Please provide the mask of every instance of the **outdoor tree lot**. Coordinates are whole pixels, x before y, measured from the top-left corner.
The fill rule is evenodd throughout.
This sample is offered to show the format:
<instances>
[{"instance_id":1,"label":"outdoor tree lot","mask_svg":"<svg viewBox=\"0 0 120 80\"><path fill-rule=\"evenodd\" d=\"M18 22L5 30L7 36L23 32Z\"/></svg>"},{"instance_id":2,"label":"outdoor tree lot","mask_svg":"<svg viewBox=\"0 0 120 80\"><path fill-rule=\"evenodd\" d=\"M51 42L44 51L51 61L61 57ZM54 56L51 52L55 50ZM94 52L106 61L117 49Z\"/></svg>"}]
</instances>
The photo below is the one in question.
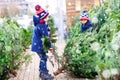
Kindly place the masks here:
<instances>
[{"instance_id":1,"label":"outdoor tree lot","mask_svg":"<svg viewBox=\"0 0 120 80\"><path fill-rule=\"evenodd\" d=\"M24 28L24 26L20 26L15 20L15 19L5 17L1 20L3 20L0 24L0 80L8 80L9 77L10 79L10 74L15 75L13 76L17 76L17 74L16 70L20 68L23 63L27 64L26 65L30 63L32 58L30 54L26 54L26 49L28 49L31 43L33 26L32 25L27 27L28 28ZM55 32L54 23L52 17L49 17L48 25L49 23L51 30L51 38L56 37ZM43 37L43 40L47 40L45 41L43 41L46 47L47 44L48 46L48 42L45 42L49 39L47 39ZM55 43L56 41L56 39L51 39L52 43Z\"/></svg>"},{"instance_id":2,"label":"outdoor tree lot","mask_svg":"<svg viewBox=\"0 0 120 80\"><path fill-rule=\"evenodd\" d=\"M100 6L92 8L89 12L90 19L94 27L93 26L92 32L85 31L87 32L84 33L80 33L80 24L81 26L79 19L77 18L75 19L77 20L72 23L77 22L71 26L69 36L67 40L66 41L66 46L64 50L64 57L65 57L67 61L65 66L68 71L70 71L72 76L81 78L89 78L101 80L119 80L120 74L120 1L118 0L109 0L109 2L105 2L100 5Z\"/></svg>"},{"instance_id":3,"label":"outdoor tree lot","mask_svg":"<svg viewBox=\"0 0 120 80\"><path fill-rule=\"evenodd\" d=\"M26 48L27 50L31 43L31 36L32 30L32 26L30 26L27 28L23 28L23 26L19 25L16 20L16 18L18 15L20 10L19 9L16 4L12 3L11 2L9 6L9 4L5 6L2 6L0 14L0 80L8 80L9 76L10 78L10 74L11 74L15 76L17 76L17 74L16 70L20 68L23 63L27 64L28 63L32 60L30 59L32 59L30 54L26 54Z\"/></svg>"},{"instance_id":4,"label":"outdoor tree lot","mask_svg":"<svg viewBox=\"0 0 120 80\"><path fill-rule=\"evenodd\" d=\"M78 18L76 18L76 23L71 26L69 35L67 40L66 41L66 46L64 50L64 56L67 60L65 66L66 70L70 72L73 77L84 78L89 78L101 80L119 80L120 74L120 1L118 0L109 0L109 2L105 2L101 4L101 5L90 10L89 9L89 13L90 19L94 27L93 26L92 32L85 31L87 32L83 33L80 33L80 22ZM25 29L18 25L17 22L12 19L4 19L3 23L1 24L0 22L0 80L4 80L6 77L5 75L10 73L14 75L16 75L15 69L19 69L20 65L21 65L26 62L27 64L31 59L31 55L25 54L25 50L31 43L31 36L32 30L31 28L32 26ZM54 26L53 28L53 32L55 32ZM57 40L53 40L53 44L55 41ZM50 24L53 25L53 22ZM57 35L53 35L51 36L55 36Z\"/></svg>"},{"instance_id":5,"label":"outdoor tree lot","mask_svg":"<svg viewBox=\"0 0 120 80\"><path fill-rule=\"evenodd\" d=\"M31 42L31 31L32 31L30 27L27 29L24 28L18 25L17 22L11 19L3 19L3 21L0 25L0 80L3 80L7 78L9 73L14 75L15 76L18 74L14 71L20 67L20 65L21 65L26 62L27 63L31 60L31 56L29 54L25 54L25 49L28 48Z\"/></svg>"}]
</instances>

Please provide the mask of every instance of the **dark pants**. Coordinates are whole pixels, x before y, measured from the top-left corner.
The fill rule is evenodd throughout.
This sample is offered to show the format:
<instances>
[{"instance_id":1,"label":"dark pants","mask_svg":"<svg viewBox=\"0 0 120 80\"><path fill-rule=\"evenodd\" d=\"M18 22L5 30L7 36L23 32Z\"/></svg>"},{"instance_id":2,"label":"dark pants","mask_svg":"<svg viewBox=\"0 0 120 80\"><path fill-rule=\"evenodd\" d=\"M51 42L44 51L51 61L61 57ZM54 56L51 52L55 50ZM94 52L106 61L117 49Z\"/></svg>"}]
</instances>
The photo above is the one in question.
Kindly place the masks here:
<instances>
[{"instance_id":1,"label":"dark pants","mask_svg":"<svg viewBox=\"0 0 120 80\"><path fill-rule=\"evenodd\" d=\"M47 73L48 73L47 66L47 58L46 53L42 52L43 53L36 53L38 54L40 58L39 68L40 74L41 72L45 73L43 72Z\"/></svg>"}]
</instances>

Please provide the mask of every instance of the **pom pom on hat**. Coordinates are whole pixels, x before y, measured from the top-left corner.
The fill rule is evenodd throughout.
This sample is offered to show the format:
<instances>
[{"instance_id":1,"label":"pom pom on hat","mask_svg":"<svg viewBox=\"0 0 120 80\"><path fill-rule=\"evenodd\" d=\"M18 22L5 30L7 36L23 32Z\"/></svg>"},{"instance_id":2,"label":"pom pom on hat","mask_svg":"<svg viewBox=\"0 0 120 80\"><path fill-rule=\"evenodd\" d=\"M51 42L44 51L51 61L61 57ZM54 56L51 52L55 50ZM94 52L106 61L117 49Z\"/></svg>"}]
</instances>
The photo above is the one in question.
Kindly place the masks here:
<instances>
[{"instance_id":1,"label":"pom pom on hat","mask_svg":"<svg viewBox=\"0 0 120 80\"><path fill-rule=\"evenodd\" d=\"M88 12L85 10L81 12L80 16L80 20L88 20Z\"/></svg>"},{"instance_id":2,"label":"pom pom on hat","mask_svg":"<svg viewBox=\"0 0 120 80\"><path fill-rule=\"evenodd\" d=\"M36 11L39 11L41 7L40 5L36 5L35 8Z\"/></svg>"}]
</instances>

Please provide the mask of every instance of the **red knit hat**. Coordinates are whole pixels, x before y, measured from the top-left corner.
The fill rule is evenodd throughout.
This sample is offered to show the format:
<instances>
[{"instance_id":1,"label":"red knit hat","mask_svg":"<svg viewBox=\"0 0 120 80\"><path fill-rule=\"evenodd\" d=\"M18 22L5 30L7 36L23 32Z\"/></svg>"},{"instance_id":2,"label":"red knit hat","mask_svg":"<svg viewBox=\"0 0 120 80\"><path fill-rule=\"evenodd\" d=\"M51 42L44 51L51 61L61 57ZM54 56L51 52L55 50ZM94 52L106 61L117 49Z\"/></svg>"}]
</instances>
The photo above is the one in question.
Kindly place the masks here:
<instances>
[{"instance_id":1,"label":"red knit hat","mask_svg":"<svg viewBox=\"0 0 120 80\"><path fill-rule=\"evenodd\" d=\"M38 14L41 20L46 18L49 14L48 12L43 9L40 5L37 5L35 6L36 14Z\"/></svg>"},{"instance_id":2,"label":"red knit hat","mask_svg":"<svg viewBox=\"0 0 120 80\"><path fill-rule=\"evenodd\" d=\"M44 9L39 5L37 5L35 6L36 14L38 14L44 11Z\"/></svg>"}]
</instances>

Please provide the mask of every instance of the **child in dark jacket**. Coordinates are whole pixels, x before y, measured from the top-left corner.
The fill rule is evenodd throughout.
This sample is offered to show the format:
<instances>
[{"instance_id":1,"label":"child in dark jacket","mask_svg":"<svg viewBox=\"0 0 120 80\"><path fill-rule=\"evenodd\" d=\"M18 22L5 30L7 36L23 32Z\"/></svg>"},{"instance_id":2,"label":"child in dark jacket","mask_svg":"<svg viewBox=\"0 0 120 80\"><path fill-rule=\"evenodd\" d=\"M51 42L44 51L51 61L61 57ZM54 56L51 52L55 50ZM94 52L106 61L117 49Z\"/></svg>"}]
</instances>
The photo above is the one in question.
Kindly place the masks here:
<instances>
[{"instance_id":1,"label":"child in dark jacket","mask_svg":"<svg viewBox=\"0 0 120 80\"><path fill-rule=\"evenodd\" d=\"M49 37L48 35L48 31L46 22L47 16L50 14L47 12L42 8L41 7L40 5L36 5L35 7L36 13L36 15L33 15L34 31L33 29L32 40L32 45L31 49L32 51L37 53L39 55L40 59L39 68L40 74L40 78L43 79L53 79L54 77L50 74L48 73L47 66L47 57L46 53L43 49L42 37L44 36ZM52 50L52 48L50 44L49 49L51 52Z\"/></svg>"},{"instance_id":2,"label":"child in dark jacket","mask_svg":"<svg viewBox=\"0 0 120 80\"><path fill-rule=\"evenodd\" d=\"M81 27L81 32L84 32L89 29L90 31L92 27L92 25L88 17L88 13L85 9L84 12L83 10L80 16L80 20L82 24Z\"/></svg>"}]
</instances>

